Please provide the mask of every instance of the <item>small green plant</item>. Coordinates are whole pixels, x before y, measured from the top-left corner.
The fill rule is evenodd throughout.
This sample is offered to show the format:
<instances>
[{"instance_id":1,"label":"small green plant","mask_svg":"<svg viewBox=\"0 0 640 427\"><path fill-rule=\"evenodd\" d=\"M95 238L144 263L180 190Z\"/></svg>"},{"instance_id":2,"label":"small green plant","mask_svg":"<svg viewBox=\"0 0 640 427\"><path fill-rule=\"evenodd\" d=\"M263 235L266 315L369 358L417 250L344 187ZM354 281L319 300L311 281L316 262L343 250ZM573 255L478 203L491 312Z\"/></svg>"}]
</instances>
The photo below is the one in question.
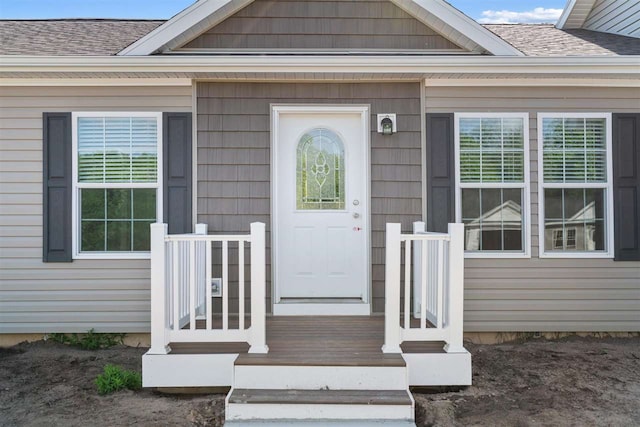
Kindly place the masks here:
<instances>
[{"instance_id":1,"label":"small green plant","mask_svg":"<svg viewBox=\"0 0 640 427\"><path fill-rule=\"evenodd\" d=\"M96 378L95 382L99 394L104 395L125 389L134 390L139 390L142 386L142 381L141 374L135 371L125 370L120 366L109 364L104 367L104 372Z\"/></svg>"},{"instance_id":2,"label":"small green plant","mask_svg":"<svg viewBox=\"0 0 640 427\"><path fill-rule=\"evenodd\" d=\"M119 344L123 344L123 341L126 334L122 333L96 333L94 329L90 329L86 334L74 334L54 333L48 335L49 339L59 343L81 348L85 350L97 350L112 347Z\"/></svg>"}]
</instances>

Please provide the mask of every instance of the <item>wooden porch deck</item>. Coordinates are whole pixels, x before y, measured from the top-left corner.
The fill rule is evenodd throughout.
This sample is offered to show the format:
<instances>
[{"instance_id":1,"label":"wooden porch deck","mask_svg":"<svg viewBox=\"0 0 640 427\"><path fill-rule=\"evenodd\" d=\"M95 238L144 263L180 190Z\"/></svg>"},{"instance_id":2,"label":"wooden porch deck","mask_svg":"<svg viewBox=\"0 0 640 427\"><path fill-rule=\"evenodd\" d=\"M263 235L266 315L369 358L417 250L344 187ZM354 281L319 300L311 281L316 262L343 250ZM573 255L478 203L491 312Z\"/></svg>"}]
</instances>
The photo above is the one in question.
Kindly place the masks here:
<instances>
[{"instance_id":1,"label":"wooden porch deck","mask_svg":"<svg viewBox=\"0 0 640 427\"><path fill-rule=\"evenodd\" d=\"M248 354L249 346L245 343L169 343L173 354L207 354L240 353L235 365L295 365L334 366L404 366L404 361L399 354L384 354L381 349L384 341L384 316L269 316L266 322L266 334L269 354ZM443 353L444 342L405 342L401 347L404 353ZM213 327L219 327L217 319Z\"/></svg>"}]
</instances>

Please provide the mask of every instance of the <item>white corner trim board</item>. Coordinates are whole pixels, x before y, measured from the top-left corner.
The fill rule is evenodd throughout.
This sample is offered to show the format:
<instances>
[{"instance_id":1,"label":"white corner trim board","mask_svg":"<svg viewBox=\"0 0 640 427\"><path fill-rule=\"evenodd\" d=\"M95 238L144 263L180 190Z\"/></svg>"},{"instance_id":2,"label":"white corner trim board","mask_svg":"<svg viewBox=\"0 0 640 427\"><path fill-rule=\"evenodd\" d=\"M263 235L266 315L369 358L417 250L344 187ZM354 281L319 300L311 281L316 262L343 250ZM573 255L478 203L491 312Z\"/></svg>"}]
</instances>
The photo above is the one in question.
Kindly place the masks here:
<instances>
[{"instance_id":1,"label":"white corner trim board","mask_svg":"<svg viewBox=\"0 0 640 427\"><path fill-rule=\"evenodd\" d=\"M200 0L178 14L147 35L121 51L117 55L130 56L141 56L150 55L158 51L175 48L191 40L253 2L253 0ZM521 52L443 0L390 0L396 5L427 25L434 24L423 16L433 16L457 33L486 50L493 55L508 56L524 56Z\"/></svg>"}]
</instances>

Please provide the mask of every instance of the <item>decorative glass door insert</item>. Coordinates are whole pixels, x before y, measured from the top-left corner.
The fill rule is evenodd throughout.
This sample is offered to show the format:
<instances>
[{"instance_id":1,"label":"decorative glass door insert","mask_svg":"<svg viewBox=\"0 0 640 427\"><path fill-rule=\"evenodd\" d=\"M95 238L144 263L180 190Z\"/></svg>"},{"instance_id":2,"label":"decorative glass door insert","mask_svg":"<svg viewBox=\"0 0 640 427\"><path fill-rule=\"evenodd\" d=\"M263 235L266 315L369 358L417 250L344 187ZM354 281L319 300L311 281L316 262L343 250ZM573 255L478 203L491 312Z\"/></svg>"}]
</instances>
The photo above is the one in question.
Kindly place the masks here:
<instances>
[{"instance_id":1,"label":"decorative glass door insert","mask_svg":"<svg viewBox=\"0 0 640 427\"><path fill-rule=\"evenodd\" d=\"M345 155L343 142L337 134L325 128L316 128L302 135L297 145L296 194L296 209L301 210L345 210Z\"/></svg>"}]
</instances>

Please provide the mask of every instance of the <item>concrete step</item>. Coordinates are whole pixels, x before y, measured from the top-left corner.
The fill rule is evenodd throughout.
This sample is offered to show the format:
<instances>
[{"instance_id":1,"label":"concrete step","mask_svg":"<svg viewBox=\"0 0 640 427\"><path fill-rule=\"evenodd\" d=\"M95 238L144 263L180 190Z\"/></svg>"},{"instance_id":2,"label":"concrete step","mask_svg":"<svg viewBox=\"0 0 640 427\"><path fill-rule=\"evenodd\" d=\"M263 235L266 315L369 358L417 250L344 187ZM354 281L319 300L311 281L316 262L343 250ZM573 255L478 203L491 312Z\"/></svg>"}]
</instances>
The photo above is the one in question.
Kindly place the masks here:
<instances>
[{"instance_id":1,"label":"concrete step","mask_svg":"<svg viewBox=\"0 0 640 427\"><path fill-rule=\"evenodd\" d=\"M321 420L225 420L225 426L232 427L279 427L285 425L288 427L378 427L416 427L415 422L408 420L366 420L368 419L356 420L323 419Z\"/></svg>"},{"instance_id":2,"label":"concrete step","mask_svg":"<svg viewBox=\"0 0 640 427\"><path fill-rule=\"evenodd\" d=\"M305 420L318 422L322 420L350 420L354 422L363 422L367 420L412 422L414 418L414 401L408 390L292 390L270 389L243 389L233 388L226 399L226 411L225 418L230 421L264 421Z\"/></svg>"}]
</instances>

